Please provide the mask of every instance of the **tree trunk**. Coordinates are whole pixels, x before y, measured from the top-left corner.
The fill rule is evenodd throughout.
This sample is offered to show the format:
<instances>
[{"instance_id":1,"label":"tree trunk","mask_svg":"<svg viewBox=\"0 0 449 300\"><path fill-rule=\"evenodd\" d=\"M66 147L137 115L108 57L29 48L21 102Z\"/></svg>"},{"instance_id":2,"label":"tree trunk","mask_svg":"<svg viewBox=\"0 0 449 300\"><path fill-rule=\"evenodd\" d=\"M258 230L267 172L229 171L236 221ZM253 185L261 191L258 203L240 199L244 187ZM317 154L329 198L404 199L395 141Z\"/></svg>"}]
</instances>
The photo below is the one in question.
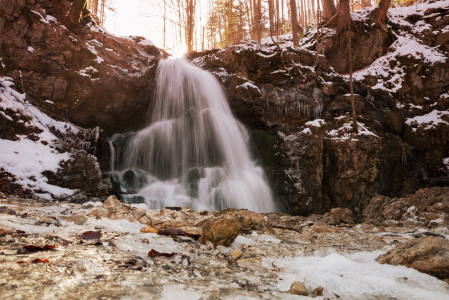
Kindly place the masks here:
<instances>
[{"instance_id":1,"label":"tree trunk","mask_svg":"<svg viewBox=\"0 0 449 300\"><path fill-rule=\"evenodd\" d=\"M336 15L329 21L328 26L329 28L333 28L337 29L337 33L339 33L350 25L350 13L349 0L340 0L337 11Z\"/></svg>"},{"instance_id":2,"label":"tree trunk","mask_svg":"<svg viewBox=\"0 0 449 300\"><path fill-rule=\"evenodd\" d=\"M246 2L246 9L248 21L248 25L250 38L251 39L253 35L253 32L252 27L253 29L252 9L251 0L248 0L248 2ZM249 5L248 7L248 3L249 1Z\"/></svg>"},{"instance_id":3,"label":"tree trunk","mask_svg":"<svg viewBox=\"0 0 449 300\"><path fill-rule=\"evenodd\" d=\"M391 0L380 0L377 7L373 10L371 14L370 19L376 23L386 32L388 32L388 30L385 24L386 15L388 10L391 3Z\"/></svg>"},{"instance_id":4,"label":"tree trunk","mask_svg":"<svg viewBox=\"0 0 449 300\"><path fill-rule=\"evenodd\" d=\"M307 15L305 3L307 2L305 0L301 0L301 5L302 17L302 21L303 23L302 25L305 29L307 26Z\"/></svg>"},{"instance_id":5,"label":"tree trunk","mask_svg":"<svg viewBox=\"0 0 449 300\"><path fill-rule=\"evenodd\" d=\"M80 21L82 17L82 12L86 6L86 0L74 0L69 13L68 18L70 28L69 29L73 30Z\"/></svg>"},{"instance_id":6,"label":"tree trunk","mask_svg":"<svg viewBox=\"0 0 449 300\"><path fill-rule=\"evenodd\" d=\"M336 11L337 11L333 0L322 0L323 12L323 20L327 21L328 20L329 20L335 15ZM365 1L371 1L369 0L362 0Z\"/></svg>"},{"instance_id":7,"label":"tree trunk","mask_svg":"<svg viewBox=\"0 0 449 300\"><path fill-rule=\"evenodd\" d=\"M284 24L285 24L284 9L284 0L281 0L282 14L282 25L285 26ZM283 30L282 34L286 33L284 31Z\"/></svg>"},{"instance_id":8,"label":"tree trunk","mask_svg":"<svg viewBox=\"0 0 449 300\"><path fill-rule=\"evenodd\" d=\"M316 12L314 2L314 0L309 0L311 1L312 13L312 18L316 19L315 20L315 24L317 22L316 17Z\"/></svg>"},{"instance_id":9,"label":"tree trunk","mask_svg":"<svg viewBox=\"0 0 449 300\"><path fill-rule=\"evenodd\" d=\"M361 0L361 5L362 9L364 7L370 7L371 5L371 1L369 0Z\"/></svg>"},{"instance_id":10,"label":"tree trunk","mask_svg":"<svg viewBox=\"0 0 449 300\"><path fill-rule=\"evenodd\" d=\"M317 10L316 14L317 22L317 30L316 47L316 64L318 64L318 59L320 47L319 40L320 32L320 5L318 0L317 2Z\"/></svg>"},{"instance_id":11,"label":"tree trunk","mask_svg":"<svg viewBox=\"0 0 449 300\"><path fill-rule=\"evenodd\" d=\"M280 11L279 0L276 0L276 21L275 19L276 23L276 35L278 36L280 33L279 34L280 18Z\"/></svg>"},{"instance_id":12,"label":"tree trunk","mask_svg":"<svg viewBox=\"0 0 449 300\"><path fill-rule=\"evenodd\" d=\"M351 34L351 27L350 29L351 21L350 16L348 16L349 21L348 24L348 40L349 60L348 58L349 65L350 83L349 81L351 97L352 113L352 118L353 122L352 123L353 131L354 133L358 133L357 115L356 113L354 96L353 87L352 65L352 55ZM349 11L348 9L348 13L349 15Z\"/></svg>"},{"instance_id":13,"label":"tree trunk","mask_svg":"<svg viewBox=\"0 0 449 300\"><path fill-rule=\"evenodd\" d=\"M164 0L164 9L163 26L163 35L164 33L163 40L163 48L166 49L166 0Z\"/></svg>"},{"instance_id":14,"label":"tree trunk","mask_svg":"<svg viewBox=\"0 0 449 300\"><path fill-rule=\"evenodd\" d=\"M292 29L293 41L293 45L294 47L298 47L298 43L297 28L297 18L296 5L296 1L294 0L290 0L291 14Z\"/></svg>"},{"instance_id":15,"label":"tree trunk","mask_svg":"<svg viewBox=\"0 0 449 300\"><path fill-rule=\"evenodd\" d=\"M275 35L274 15L274 5L273 0L268 0L269 10L269 16L270 30L270 34L271 36Z\"/></svg>"},{"instance_id":16,"label":"tree trunk","mask_svg":"<svg viewBox=\"0 0 449 300\"><path fill-rule=\"evenodd\" d=\"M261 31L261 0L257 0L257 25L256 23L257 29L257 39L260 44L261 41L261 36L262 32Z\"/></svg>"}]
</instances>

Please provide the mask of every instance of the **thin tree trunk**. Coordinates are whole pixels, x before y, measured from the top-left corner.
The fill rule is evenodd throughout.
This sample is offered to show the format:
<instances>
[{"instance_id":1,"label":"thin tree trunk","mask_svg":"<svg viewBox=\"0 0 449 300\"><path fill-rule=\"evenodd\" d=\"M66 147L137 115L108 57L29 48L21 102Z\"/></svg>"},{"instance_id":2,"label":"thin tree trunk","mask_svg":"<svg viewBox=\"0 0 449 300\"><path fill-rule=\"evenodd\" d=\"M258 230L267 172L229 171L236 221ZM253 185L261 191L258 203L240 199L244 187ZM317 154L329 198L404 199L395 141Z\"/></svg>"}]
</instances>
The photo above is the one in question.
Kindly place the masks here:
<instances>
[{"instance_id":1,"label":"thin tree trunk","mask_svg":"<svg viewBox=\"0 0 449 300\"><path fill-rule=\"evenodd\" d=\"M271 36L275 35L274 17L274 5L273 0L268 0L269 12L269 16L270 30L270 34Z\"/></svg>"},{"instance_id":2,"label":"thin tree trunk","mask_svg":"<svg viewBox=\"0 0 449 300\"><path fill-rule=\"evenodd\" d=\"M261 41L261 34L262 36L261 27L261 0L257 0L257 12L258 16L257 21L257 39L260 44Z\"/></svg>"},{"instance_id":3,"label":"thin tree trunk","mask_svg":"<svg viewBox=\"0 0 449 300\"><path fill-rule=\"evenodd\" d=\"M314 19L315 23L317 22L316 13L315 6L314 1L315 0L310 0L312 5L311 4L312 8L312 16L315 20Z\"/></svg>"},{"instance_id":4,"label":"thin tree trunk","mask_svg":"<svg viewBox=\"0 0 449 300\"><path fill-rule=\"evenodd\" d=\"M351 23L350 12L348 8L348 20L349 18L348 27L348 40L349 60L348 58L349 65L350 83L349 81L351 97L352 113L352 117L353 121L352 125L354 133L358 133L357 115L356 112L354 96L353 88L352 59L352 55L351 34Z\"/></svg>"},{"instance_id":5,"label":"thin tree trunk","mask_svg":"<svg viewBox=\"0 0 449 300\"><path fill-rule=\"evenodd\" d=\"M253 34L252 30L253 26L252 13L252 4L251 0L248 0L246 3L246 9L248 21L248 25L250 38L251 39ZM249 2L249 7L248 5Z\"/></svg>"},{"instance_id":6,"label":"thin tree trunk","mask_svg":"<svg viewBox=\"0 0 449 300\"><path fill-rule=\"evenodd\" d=\"M319 41L320 31L320 7L319 0L317 2L317 10L316 14L317 22L317 30L316 47L316 62L318 65L318 59L320 47Z\"/></svg>"},{"instance_id":7,"label":"thin tree trunk","mask_svg":"<svg viewBox=\"0 0 449 300\"><path fill-rule=\"evenodd\" d=\"M290 0L291 15L292 29L293 41L293 45L294 47L298 47L297 25L297 18L296 5L296 1L294 0Z\"/></svg>"},{"instance_id":8,"label":"thin tree trunk","mask_svg":"<svg viewBox=\"0 0 449 300\"><path fill-rule=\"evenodd\" d=\"M280 20L280 16L279 18L280 13L279 0L276 0L276 33L278 37L279 35L279 30Z\"/></svg>"},{"instance_id":9,"label":"thin tree trunk","mask_svg":"<svg viewBox=\"0 0 449 300\"><path fill-rule=\"evenodd\" d=\"M297 2L295 1L296 2L297 14L297 19L298 25L301 24L301 15L300 4L300 0L297 0ZM302 34L299 35L302 37Z\"/></svg>"},{"instance_id":10,"label":"thin tree trunk","mask_svg":"<svg viewBox=\"0 0 449 300\"><path fill-rule=\"evenodd\" d=\"M163 48L166 49L166 0L164 0L164 9L163 26L163 35L164 33L163 40Z\"/></svg>"},{"instance_id":11,"label":"thin tree trunk","mask_svg":"<svg viewBox=\"0 0 449 300\"><path fill-rule=\"evenodd\" d=\"M301 0L302 2L303 18L304 18L303 22L303 24L304 22L303 27L306 28L308 24L307 12L307 8L306 5L307 1L305 0Z\"/></svg>"},{"instance_id":12,"label":"thin tree trunk","mask_svg":"<svg viewBox=\"0 0 449 300\"><path fill-rule=\"evenodd\" d=\"M281 0L282 14L282 25L285 26L285 22L284 9L284 0ZM283 33L284 35L284 32Z\"/></svg>"}]
</instances>

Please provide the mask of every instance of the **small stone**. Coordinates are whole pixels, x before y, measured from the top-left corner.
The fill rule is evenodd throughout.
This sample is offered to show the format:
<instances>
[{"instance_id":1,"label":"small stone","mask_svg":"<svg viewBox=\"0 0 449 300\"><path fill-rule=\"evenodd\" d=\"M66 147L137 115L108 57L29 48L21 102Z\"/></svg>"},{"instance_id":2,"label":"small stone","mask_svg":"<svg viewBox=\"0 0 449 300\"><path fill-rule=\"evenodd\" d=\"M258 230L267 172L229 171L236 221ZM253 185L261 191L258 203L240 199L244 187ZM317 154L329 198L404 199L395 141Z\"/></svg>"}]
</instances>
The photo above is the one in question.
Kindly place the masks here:
<instances>
[{"instance_id":1,"label":"small stone","mask_svg":"<svg viewBox=\"0 0 449 300\"><path fill-rule=\"evenodd\" d=\"M306 287L303 283L297 281L293 282L290 291L291 294L298 295L307 296L308 294L308 292Z\"/></svg>"},{"instance_id":2,"label":"small stone","mask_svg":"<svg viewBox=\"0 0 449 300\"><path fill-rule=\"evenodd\" d=\"M321 296L323 295L323 287L319 286L321 287L316 288L313 292L314 295Z\"/></svg>"},{"instance_id":3,"label":"small stone","mask_svg":"<svg viewBox=\"0 0 449 300\"><path fill-rule=\"evenodd\" d=\"M70 222L72 222L78 225L83 225L89 219L85 216L79 215L73 215L71 216L65 216L59 217L63 220Z\"/></svg>"},{"instance_id":4,"label":"small stone","mask_svg":"<svg viewBox=\"0 0 449 300\"><path fill-rule=\"evenodd\" d=\"M325 226L322 226L315 228L313 232L316 233L338 233L339 229L335 227L327 225L323 225Z\"/></svg>"},{"instance_id":5,"label":"small stone","mask_svg":"<svg viewBox=\"0 0 449 300\"><path fill-rule=\"evenodd\" d=\"M240 257L243 253L241 249L239 248L235 249L232 252L231 256L236 259Z\"/></svg>"},{"instance_id":6,"label":"small stone","mask_svg":"<svg viewBox=\"0 0 449 300\"><path fill-rule=\"evenodd\" d=\"M252 262L248 260L238 260L237 263L239 267L245 268L251 270L255 272L268 273L268 269L267 269Z\"/></svg>"},{"instance_id":7,"label":"small stone","mask_svg":"<svg viewBox=\"0 0 449 300\"><path fill-rule=\"evenodd\" d=\"M149 227L145 227L141 229L140 232L145 233L156 233L157 235L158 231L156 228Z\"/></svg>"}]
</instances>

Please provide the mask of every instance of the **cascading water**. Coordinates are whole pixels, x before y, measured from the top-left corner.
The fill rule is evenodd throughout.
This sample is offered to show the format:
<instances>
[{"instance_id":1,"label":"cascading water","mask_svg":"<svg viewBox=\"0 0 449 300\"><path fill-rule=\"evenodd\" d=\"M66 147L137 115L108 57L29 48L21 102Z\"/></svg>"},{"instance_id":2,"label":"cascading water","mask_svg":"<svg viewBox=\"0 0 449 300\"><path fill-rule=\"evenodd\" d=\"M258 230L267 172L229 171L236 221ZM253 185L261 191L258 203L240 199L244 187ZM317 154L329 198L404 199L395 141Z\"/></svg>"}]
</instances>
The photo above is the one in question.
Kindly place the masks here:
<instances>
[{"instance_id":1,"label":"cascading water","mask_svg":"<svg viewBox=\"0 0 449 300\"><path fill-rule=\"evenodd\" d=\"M139 194L123 198L129 202L137 198L145 201L148 206L156 209L168 206L177 206L186 205L193 209L219 210L226 207L243 208L258 212L268 212L276 209L270 189L264 179L264 174L261 168L255 166L251 160L248 148L248 133L244 126L234 119L221 86L212 74L188 63L181 59L160 61L157 72L157 85L155 105L152 113L150 125L133 136L126 147L122 171L118 175L122 190L135 189Z\"/></svg>"}]
</instances>

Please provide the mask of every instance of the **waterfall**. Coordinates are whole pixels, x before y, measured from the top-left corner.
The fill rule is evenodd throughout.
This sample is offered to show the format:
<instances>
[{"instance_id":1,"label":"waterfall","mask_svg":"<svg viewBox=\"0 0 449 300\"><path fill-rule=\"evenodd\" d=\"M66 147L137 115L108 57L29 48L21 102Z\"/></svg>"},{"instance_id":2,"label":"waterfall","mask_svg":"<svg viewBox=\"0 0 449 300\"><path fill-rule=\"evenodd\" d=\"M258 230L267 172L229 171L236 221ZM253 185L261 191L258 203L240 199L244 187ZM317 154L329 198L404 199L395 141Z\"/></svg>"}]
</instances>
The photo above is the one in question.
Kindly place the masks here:
<instances>
[{"instance_id":1,"label":"waterfall","mask_svg":"<svg viewBox=\"0 0 449 300\"><path fill-rule=\"evenodd\" d=\"M110 171L114 172L113 171L115 170L115 160L116 156L115 149L111 141L108 141L110 153L111 158L110 163Z\"/></svg>"},{"instance_id":2,"label":"waterfall","mask_svg":"<svg viewBox=\"0 0 449 300\"><path fill-rule=\"evenodd\" d=\"M193 209L219 210L226 207L243 208L258 212L268 212L276 210L270 189L265 180L263 171L252 162L248 149L249 136L246 128L233 117L224 92L216 78L210 73L190 64L181 58L160 61L157 72L157 84L155 102L148 127L138 132L130 139L125 150L123 169L118 175L123 190L134 189L137 195L123 197L130 202L137 198L143 201L151 208L186 205Z\"/></svg>"}]
</instances>

